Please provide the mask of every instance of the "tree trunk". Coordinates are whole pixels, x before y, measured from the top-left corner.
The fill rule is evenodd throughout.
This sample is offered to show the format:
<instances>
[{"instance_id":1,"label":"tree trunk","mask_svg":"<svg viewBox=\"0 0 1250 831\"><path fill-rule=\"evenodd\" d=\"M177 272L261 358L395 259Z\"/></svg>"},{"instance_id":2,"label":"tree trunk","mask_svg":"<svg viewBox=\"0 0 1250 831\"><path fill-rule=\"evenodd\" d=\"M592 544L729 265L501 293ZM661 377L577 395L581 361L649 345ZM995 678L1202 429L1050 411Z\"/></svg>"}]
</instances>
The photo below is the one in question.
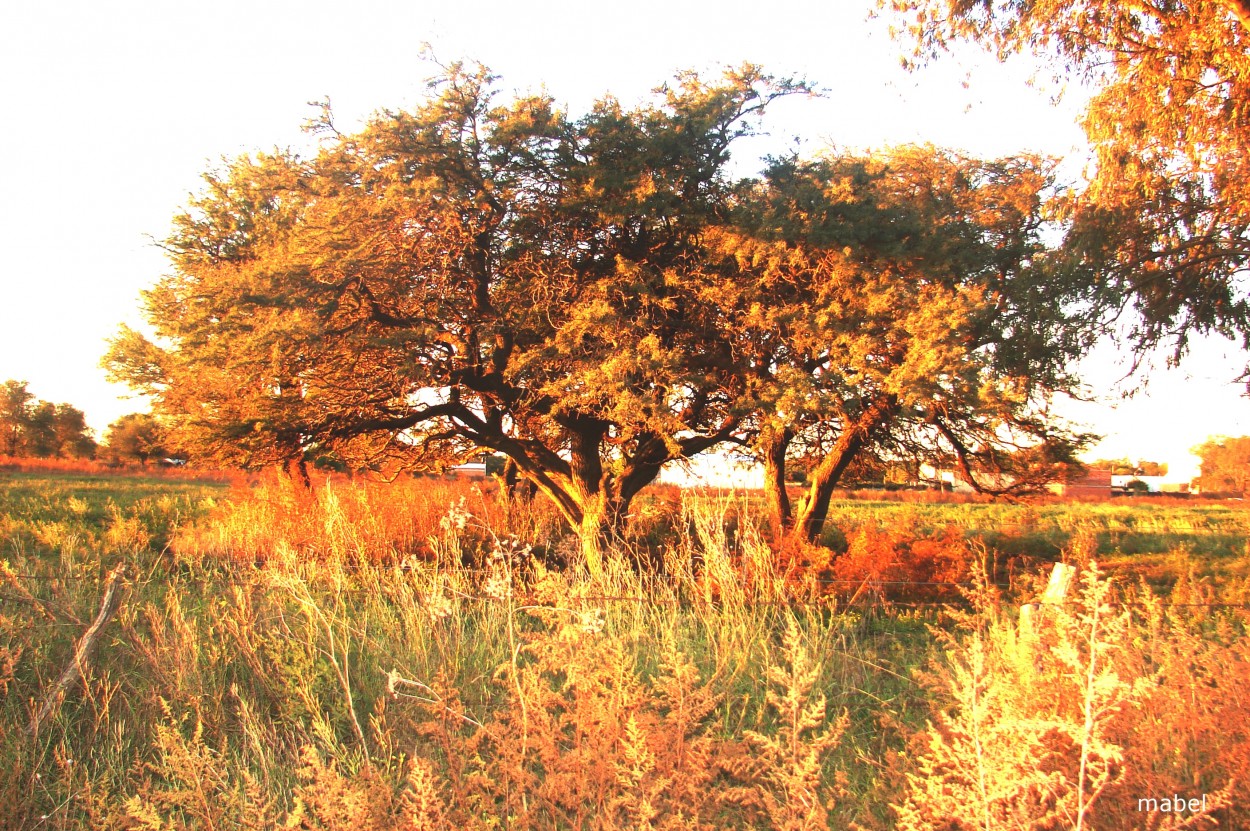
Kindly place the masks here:
<instances>
[{"instance_id":1,"label":"tree trunk","mask_svg":"<svg viewBox=\"0 0 1250 831\"><path fill-rule=\"evenodd\" d=\"M583 506L583 516L579 533L581 548L587 569L593 579L600 579L603 575L603 564L607 556L609 543L609 532L606 525L606 512L602 503L596 504L592 503Z\"/></svg>"},{"instance_id":2,"label":"tree trunk","mask_svg":"<svg viewBox=\"0 0 1250 831\"><path fill-rule=\"evenodd\" d=\"M532 500L537 494L537 485L527 477L523 476L520 468L514 459L507 457L503 468L503 486L508 496L514 499L519 498L526 501Z\"/></svg>"},{"instance_id":3,"label":"tree trunk","mask_svg":"<svg viewBox=\"0 0 1250 831\"><path fill-rule=\"evenodd\" d=\"M832 495L846 470L856 457L888 422L898 408L894 395L885 395L871 403L842 433L831 450L813 471L807 495L801 503L792 532L811 544L817 542L822 534Z\"/></svg>"},{"instance_id":4,"label":"tree trunk","mask_svg":"<svg viewBox=\"0 0 1250 831\"><path fill-rule=\"evenodd\" d=\"M578 530L587 568L593 578L603 577L603 564L612 539L610 500L611 476L605 476L599 451L607 430L606 425L592 419L577 419L570 422L571 443L569 457L573 495L581 514Z\"/></svg>"},{"instance_id":5,"label":"tree trunk","mask_svg":"<svg viewBox=\"0 0 1250 831\"><path fill-rule=\"evenodd\" d=\"M628 511L629 501L618 494L602 491L587 498L582 507L582 519L579 531L582 552L585 558L587 570L594 579L604 576L604 565L609 554L623 539Z\"/></svg>"},{"instance_id":6,"label":"tree trunk","mask_svg":"<svg viewBox=\"0 0 1250 831\"><path fill-rule=\"evenodd\" d=\"M777 430L768 430L761 437L765 468L764 488L766 500L775 536L780 537L790 529L793 519L792 509L785 484L786 470L786 454L794 433L788 428Z\"/></svg>"},{"instance_id":7,"label":"tree trunk","mask_svg":"<svg viewBox=\"0 0 1250 831\"><path fill-rule=\"evenodd\" d=\"M285 477L291 484L296 493L308 493L311 489L312 485L306 462L302 456L288 458L286 464L281 468Z\"/></svg>"},{"instance_id":8,"label":"tree trunk","mask_svg":"<svg viewBox=\"0 0 1250 831\"><path fill-rule=\"evenodd\" d=\"M519 474L534 488L552 500L573 530L578 532L587 570L596 578L602 577L607 555L623 541L630 504L634 496L657 477L662 466L669 458L667 448L660 441L646 446L641 439L638 452L618 470L605 470L601 456L608 424L591 418L570 417L564 424L569 434L567 471L553 470L525 454L523 447L501 441L496 447L516 462Z\"/></svg>"},{"instance_id":9,"label":"tree trunk","mask_svg":"<svg viewBox=\"0 0 1250 831\"><path fill-rule=\"evenodd\" d=\"M519 479L519 469L515 460L510 457L507 457L504 464L503 473L503 484L506 491L509 496L513 495L517 486Z\"/></svg>"},{"instance_id":10,"label":"tree trunk","mask_svg":"<svg viewBox=\"0 0 1250 831\"><path fill-rule=\"evenodd\" d=\"M863 446L863 442L844 434L832 451L824 457L812 474L808 492L800 503L799 511L792 532L811 544L817 542L822 534L833 492L840 481L842 475Z\"/></svg>"}]
</instances>

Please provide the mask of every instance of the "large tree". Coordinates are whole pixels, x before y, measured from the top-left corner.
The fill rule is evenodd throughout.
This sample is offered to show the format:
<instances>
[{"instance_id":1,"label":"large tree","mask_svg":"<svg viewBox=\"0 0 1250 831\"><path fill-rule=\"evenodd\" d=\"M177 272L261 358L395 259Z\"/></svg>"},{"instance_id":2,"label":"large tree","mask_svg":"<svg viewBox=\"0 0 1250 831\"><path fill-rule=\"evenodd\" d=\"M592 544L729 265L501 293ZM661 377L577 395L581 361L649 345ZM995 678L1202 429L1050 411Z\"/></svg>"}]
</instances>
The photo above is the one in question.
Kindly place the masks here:
<instances>
[{"instance_id":1,"label":"large tree","mask_svg":"<svg viewBox=\"0 0 1250 831\"><path fill-rule=\"evenodd\" d=\"M1116 0L881 0L906 20L918 60L928 60L962 39L981 43L1002 56L1029 50L1054 60L1057 74L1072 73L1095 90L1083 123L1097 157L1088 191L1072 203L1075 222L1091 255L1117 264L1103 276L1101 306L1109 311L1132 305L1139 312L1131 331L1139 347L1173 339L1179 355L1192 332L1218 332L1250 343L1250 298L1245 287L1250 245L1250 4L1237 0L1151 0L1127 3Z\"/></svg>"},{"instance_id":2,"label":"large tree","mask_svg":"<svg viewBox=\"0 0 1250 831\"><path fill-rule=\"evenodd\" d=\"M1046 206L1056 193L1045 161L1029 157L983 162L927 147L910 147L866 156L834 155L814 162L778 161L742 207L740 222L723 237L739 268L733 296L742 316L740 351L750 356L748 373L753 443L766 468L766 486L775 523L813 541L821 534L831 496L845 474L866 457L951 458L977 490L997 493L1030 491L1062 472L1087 437L1056 428L1045 412L1051 398L1077 387L1066 367L1085 347L1089 331L1079 314L1089 290L1089 275L1061 249L1046 244ZM786 462L797 454L809 457L808 487L793 512L784 486Z\"/></svg>"},{"instance_id":3,"label":"large tree","mask_svg":"<svg viewBox=\"0 0 1250 831\"><path fill-rule=\"evenodd\" d=\"M1218 437L1210 439L1193 450L1202 459L1197 484L1203 492L1246 494L1250 489L1250 436L1237 437Z\"/></svg>"},{"instance_id":4,"label":"large tree","mask_svg":"<svg viewBox=\"0 0 1250 831\"><path fill-rule=\"evenodd\" d=\"M771 99L807 88L746 67L711 85L689 74L662 90L659 104L628 108L609 97L575 120L542 95L496 104L488 72L454 65L418 109L381 114L357 135L339 135L326 117L324 149L312 160L283 155L240 160L224 172L178 221L168 243L175 271L145 296L156 341L123 331L106 360L115 375L154 395L154 405L190 443L254 460L297 456L313 442L360 461L400 456L433 464L485 448L502 453L579 528L588 564L597 570L604 541L620 532L633 497L670 461L691 457L730 438L739 423L737 357L714 303L719 277L705 253L704 233L727 217L735 189L726 169L731 147Z\"/></svg>"},{"instance_id":5,"label":"large tree","mask_svg":"<svg viewBox=\"0 0 1250 831\"><path fill-rule=\"evenodd\" d=\"M1069 385L1063 361L1083 344L1065 311L1081 301L1072 274L1041 241L1048 178L1035 159L982 164L923 147L878 158L775 162L762 180L734 180L727 171L730 150L772 99L808 89L747 67L710 84L688 74L661 90L659 103L628 108L609 97L575 120L541 96L496 103L488 72L457 66L433 85L431 98L412 112L382 113L355 135L339 134L326 114L322 150L310 160L282 154L237 160L178 218L168 246L175 270L145 296L155 340L124 330L106 360L115 375L150 393L176 444L189 451L247 465L296 462L315 447L360 464L394 461L437 466L486 450L502 454L579 529L587 564L598 571L604 543L621 533L632 500L665 466L727 443L753 446L780 470L794 441L824 448L795 526L808 538L818 535L833 487L856 458L919 446L955 455L968 470L995 469L1031 453L1053 463L1074 440L1050 429L1043 410L1046 394Z\"/></svg>"}]
</instances>

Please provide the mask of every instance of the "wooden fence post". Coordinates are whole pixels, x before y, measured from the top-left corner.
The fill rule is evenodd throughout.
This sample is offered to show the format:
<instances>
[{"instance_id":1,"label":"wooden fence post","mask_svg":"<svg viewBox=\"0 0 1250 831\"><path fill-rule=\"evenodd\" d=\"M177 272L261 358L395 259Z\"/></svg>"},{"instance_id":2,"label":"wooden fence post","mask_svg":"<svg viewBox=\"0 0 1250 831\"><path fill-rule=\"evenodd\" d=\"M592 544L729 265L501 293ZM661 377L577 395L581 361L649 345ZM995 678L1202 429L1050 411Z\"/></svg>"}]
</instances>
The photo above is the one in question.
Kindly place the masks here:
<instances>
[{"instance_id":1,"label":"wooden fence post","mask_svg":"<svg viewBox=\"0 0 1250 831\"><path fill-rule=\"evenodd\" d=\"M124 563L112 570L107 576L104 594L99 612L92 623L77 642L72 659L63 671L57 682L45 695L41 705L32 718L27 731L32 738L37 737L42 724L56 713L70 688L85 676L103 630L120 607L121 599L121 588L127 569Z\"/></svg>"}]
</instances>

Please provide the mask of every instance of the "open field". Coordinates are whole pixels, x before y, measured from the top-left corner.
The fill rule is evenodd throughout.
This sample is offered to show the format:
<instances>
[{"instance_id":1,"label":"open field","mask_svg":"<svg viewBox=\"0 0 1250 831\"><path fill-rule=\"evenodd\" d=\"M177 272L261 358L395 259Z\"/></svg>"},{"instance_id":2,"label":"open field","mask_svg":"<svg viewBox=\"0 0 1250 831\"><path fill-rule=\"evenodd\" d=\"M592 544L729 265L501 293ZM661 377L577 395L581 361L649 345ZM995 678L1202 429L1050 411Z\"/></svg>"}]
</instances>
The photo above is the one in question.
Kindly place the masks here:
<instances>
[{"instance_id":1,"label":"open field","mask_svg":"<svg viewBox=\"0 0 1250 831\"><path fill-rule=\"evenodd\" d=\"M747 499L658 489L636 509L633 535L603 581L592 581L576 568L576 546L543 505L505 499L483 484L429 479L376 486L335 481L303 496L281 488L137 478L114 479L62 473L0 475L0 828L234 829L289 828L820 828L1075 827L1167 827L1172 815L1137 811L1138 798L1207 795L1214 828L1240 828L1250 822L1250 649L1246 636L1247 519L1239 506L1179 502L1023 505L840 501L826 549L772 551ZM1036 598L1049 559L1106 563L1117 577L1109 584L1088 566L1063 607L1043 607L1029 627L1019 624L1019 603ZM81 666L86 682L58 685L101 606L106 576L125 565L117 609ZM982 561L1003 586L974 584Z\"/></svg>"},{"instance_id":2,"label":"open field","mask_svg":"<svg viewBox=\"0 0 1250 831\"><path fill-rule=\"evenodd\" d=\"M834 504L829 519L842 532L827 540L836 547L846 531L868 524L903 527L926 535L954 527L967 537L976 538L1003 555L1042 561L1058 559L1074 547L1127 579L1142 577L1167 585L1192 572L1229 584L1250 578L1250 558L1246 543L1250 538L1250 511L1240 502L1163 499L1116 499L1100 502L1047 502L1016 504L993 502L878 502L847 499Z\"/></svg>"}]
</instances>

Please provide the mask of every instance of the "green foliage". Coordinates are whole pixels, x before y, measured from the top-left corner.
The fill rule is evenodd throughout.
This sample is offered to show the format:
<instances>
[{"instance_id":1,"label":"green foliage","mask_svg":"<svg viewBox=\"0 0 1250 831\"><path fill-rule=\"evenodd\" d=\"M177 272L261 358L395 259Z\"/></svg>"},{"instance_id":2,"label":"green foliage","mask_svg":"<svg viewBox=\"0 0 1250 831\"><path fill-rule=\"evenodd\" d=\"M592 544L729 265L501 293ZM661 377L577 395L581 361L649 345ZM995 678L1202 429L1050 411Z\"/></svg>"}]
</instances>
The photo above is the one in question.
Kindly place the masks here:
<instances>
[{"instance_id":1,"label":"green foliage","mask_svg":"<svg viewBox=\"0 0 1250 831\"><path fill-rule=\"evenodd\" d=\"M27 383L9 380L0 389L0 454L13 457L62 458L92 458L96 450L96 444L86 423L83 412L67 404L56 404L37 400L27 388Z\"/></svg>"},{"instance_id":2,"label":"green foliage","mask_svg":"<svg viewBox=\"0 0 1250 831\"><path fill-rule=\"evenodd\" d=\"M1200 489L1205 492L1233 494L1245 494L1250 486L1250 437L1221 437L1208 440L1193 451L1201 458L1200 475L1196 481Z\"/></svg>"},{"instance_id":3,"label":"green foliage","mask_svg":"<svg viewBox=\"0 0 1250 831\"><path fill-rule=\"evenodd\" d=\"M1140 313L1130 332L1139 348L1175 338L1178 356L1192 332L1217 332L1250 343L1250 309L1243 278L1248 254L1250 113L1242 104L1250 93L1250 6L1240 0L1181 0L1165 3L1122 3L1111 0L1039 0L1032 2L941 0L881 0L903 20L917 60L924 62L964 40L978 42L1001 57L1027 50L1050 60L1056 77L1082 80L1094 89L1083 123L1097 155L1091 184L1071 202L1075 243L1088 255L1114 264L1105 276L1095 308L1114 315L1130 305Z\"/></svg>"},{"instance_id":4,"label":"green foliage","mask_svg":"<svg viewBox=\"0 0 1250 831\"><path fill-rule=\"evenodd\" d=\"M123 416L109 426L105 439L109 455L120 460L139 462L143 464L166 455L164 430L157 418L150 414L142 413L134 413Z\"/></svg>"}]
</instances>

